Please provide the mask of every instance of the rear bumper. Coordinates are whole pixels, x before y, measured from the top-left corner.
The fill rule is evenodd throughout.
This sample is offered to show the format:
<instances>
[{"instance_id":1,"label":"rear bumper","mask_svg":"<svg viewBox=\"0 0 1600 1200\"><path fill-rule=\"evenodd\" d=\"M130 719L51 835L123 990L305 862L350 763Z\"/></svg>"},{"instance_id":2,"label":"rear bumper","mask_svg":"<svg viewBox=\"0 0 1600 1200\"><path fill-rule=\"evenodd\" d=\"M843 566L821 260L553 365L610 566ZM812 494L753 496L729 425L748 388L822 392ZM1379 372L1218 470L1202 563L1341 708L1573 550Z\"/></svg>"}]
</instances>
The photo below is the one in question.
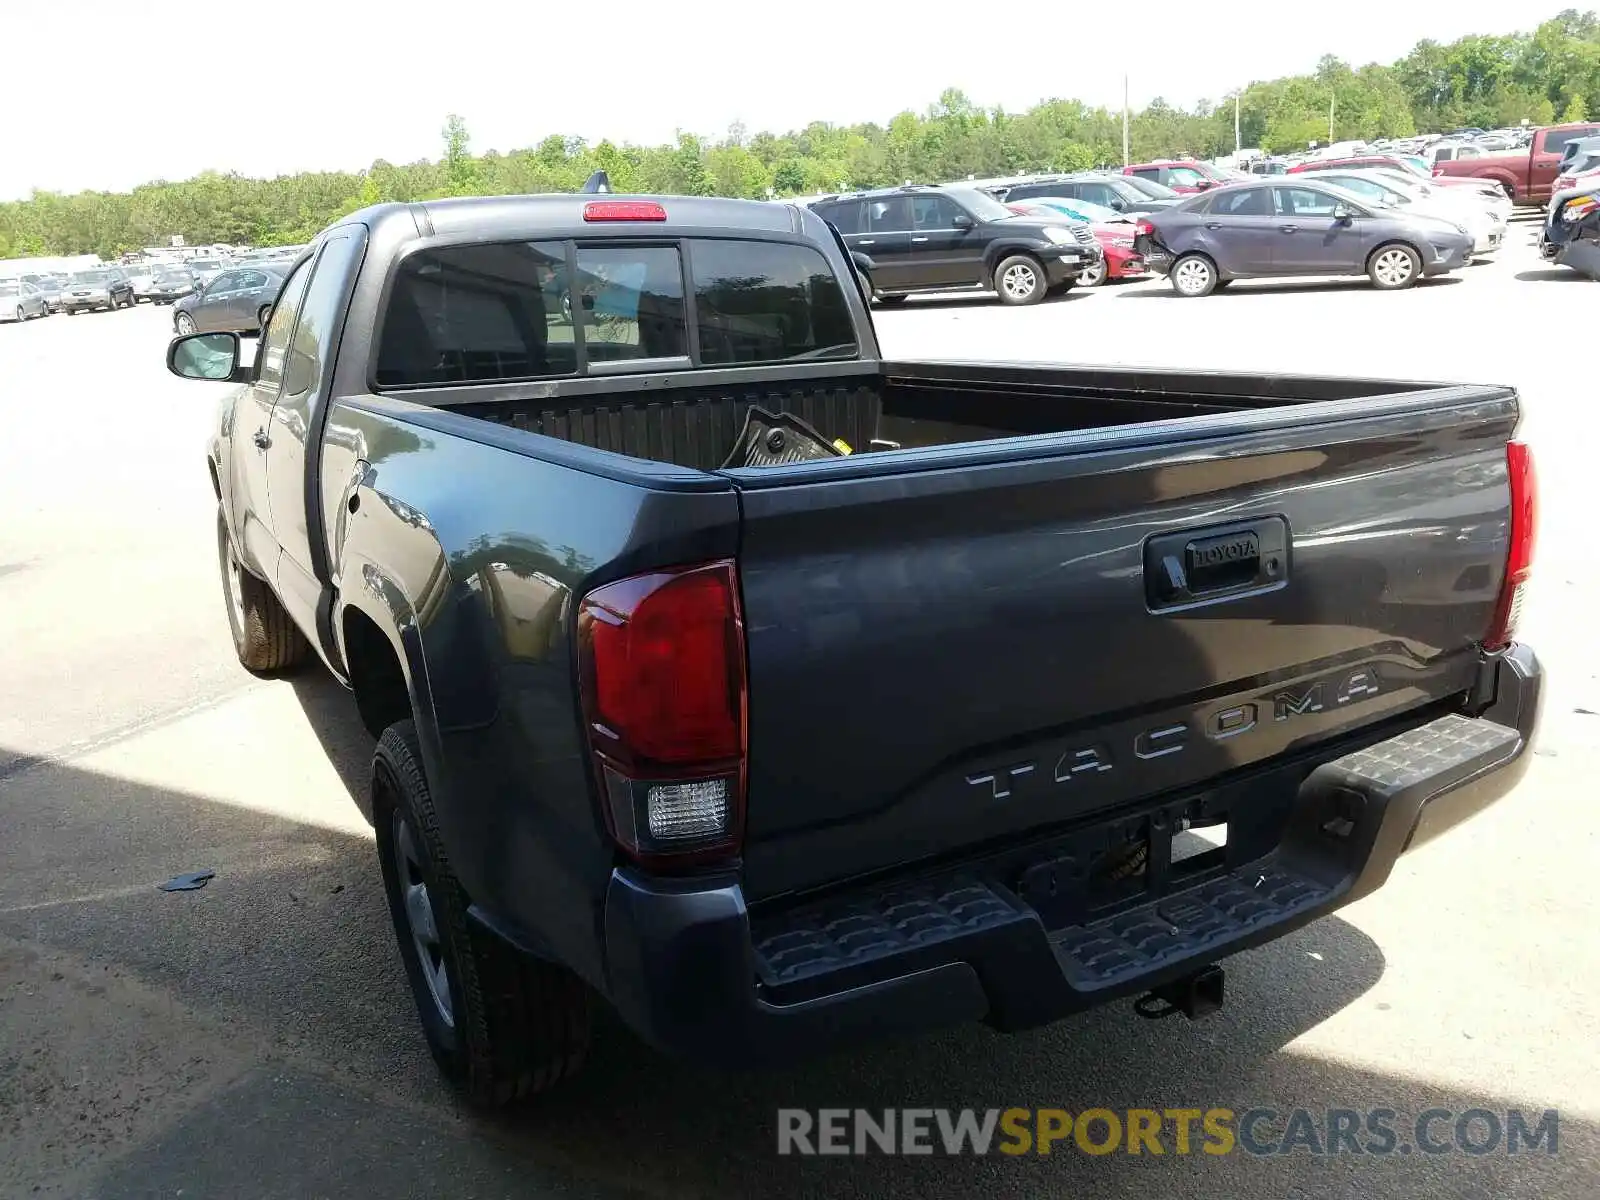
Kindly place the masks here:
<instances>
[{"instance_id":1,"label":"rear bumper","mask_svg":"<svg viewBox=\"0 0 1600 1200\"><path fill-rule=\"evenodd\" d=\"M866 885L775 914L751 914L736 879L670 881L617 869L606 896L607 992L619 1012L642 1036L666 1050L725 1065L781 1063L855 1040L982 1019L1003 1030L1027 1028L1183 977L1228 955L1277 938L1382 886L1400 855L1477 814L1509 792L1524 774L1539 710L1542 670L1530 649L1515 647L1486 665L1478 718L1449 714L1328 761L1297 767L1269 852L1179 878L1151 833L1149 884L1121 903L1062 922L1048 919L1023 896L1040 897L1040 868L1048 868L1048 896L1071 891L1085 861L1066 853L1017 876L993 858L906 880ZM1152 805L1140 819L1166 831L1186 800ZM1265 800L1259 779L1248 790L1253 806Z\"/></svg>"}]
</instances>

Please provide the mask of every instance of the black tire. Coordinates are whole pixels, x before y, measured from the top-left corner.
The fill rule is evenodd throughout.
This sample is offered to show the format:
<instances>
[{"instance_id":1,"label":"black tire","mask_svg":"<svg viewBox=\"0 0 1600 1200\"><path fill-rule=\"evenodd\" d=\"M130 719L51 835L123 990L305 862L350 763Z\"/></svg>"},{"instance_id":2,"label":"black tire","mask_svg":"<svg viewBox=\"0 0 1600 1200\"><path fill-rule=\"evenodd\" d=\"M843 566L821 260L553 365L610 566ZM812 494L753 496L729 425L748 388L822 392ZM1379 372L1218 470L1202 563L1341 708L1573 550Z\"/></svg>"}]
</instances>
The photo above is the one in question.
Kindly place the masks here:
<instances>
[{"instance_id":1,"label":"black tire","mask_svg":"<svg viewBox=\"0 0 1600 1200\"><path fill-rule=\"evenodd\" d=\"M1422 259L1414 248L1404 243L1393 242L1378 246L1368 258L1367 273L1375 289L1382 290L1402 290L1412 286L1422 277Z\"/></svg>"},{"instance_id":2,"label":"black tire","mask_svg":"<svg viewBox=\"0 0 1600 1200\"><path fill-rule=\"evenodd\" d=\"M902 293L897 295L886 295L877 297L877 302L880 306L887 307L896 307L905 303L908 297Z\"/></svg>"},{"instance_id":3,"label":"black tire","mask_svg":"<svg viewBox=\"0 0 1600 1200\"><path fill-rule=\"evenodd\" d=\"M429 1048L443 1074L474 1106L489 1107L507 1104L546 1090L579 1070L586 1055L590 1036L591 1000L586 986L565 968L524 955L467 919L469 901L453 872L437 829L436 815L412 720L389 725L374 752L371 802L383 881L400 952ZM448 998L448 1012L437 997L436 987ZM411 914L419 914L421 933Z\"/></svg>"},{"instance_id":4,"label":"black tire","mask_svg":"<svg viewBox=\"0 0 1600 1200\"><path fill-rule=\"evenodd\" d=\"M304 636L266 584L244 567L238 556L220 504L217 513L217 534L220 573L230 628L237 656L244 667L255 674L271 674L291 669L304 661L310 650Z\"/></svg>"},{"instance_id":5,"label":"black tire","mask_svg":"<svg viewBox=\"0 0 1600 1200\"><path fill-rule=\"evenodd\" d=\"M174 333L179 336L185 336L190 333L196 332L196 327L191 315L184 311L178 311L174 317Z\"/></svg>"},{"instance_id":6,"label":"black tire","mask_svg":"<svg viewBox=\"0 0 1600 1200\"><path fill-rule=\"evenodd\" d=\"M1049 289L1045 271L1041 262L1029 255L1017 254L1003 259L995 268L992 284L1002 303L1017 306L1034 304L1043 300Z\"/></svg>"},{"instance_id":7,"label":"black tire","mask_svg":"<svg viewBox=\"0 0 1600 1200\"><path fill-rule=\"evenodd\" d=\"M1103 258L1099 262L1081 272L1074 282L1078 287L1087 288L1096 288L1104 285L1110 278L1109 266Z\"/></svg>"},{"instance_id":8,"label":"black tire","mask_svg":"<svg viewBox=\"0 0 1600 1200\"><path fill-rule=\"evenodd\" d=\"M1168 274L1169 281L1176 295L1187 298L1197 298L1211 294L1216 288L1219 278L1215 263L1206 255L1195 253L1180 255L1173 263Z\"/></svg>"}]
</instances>

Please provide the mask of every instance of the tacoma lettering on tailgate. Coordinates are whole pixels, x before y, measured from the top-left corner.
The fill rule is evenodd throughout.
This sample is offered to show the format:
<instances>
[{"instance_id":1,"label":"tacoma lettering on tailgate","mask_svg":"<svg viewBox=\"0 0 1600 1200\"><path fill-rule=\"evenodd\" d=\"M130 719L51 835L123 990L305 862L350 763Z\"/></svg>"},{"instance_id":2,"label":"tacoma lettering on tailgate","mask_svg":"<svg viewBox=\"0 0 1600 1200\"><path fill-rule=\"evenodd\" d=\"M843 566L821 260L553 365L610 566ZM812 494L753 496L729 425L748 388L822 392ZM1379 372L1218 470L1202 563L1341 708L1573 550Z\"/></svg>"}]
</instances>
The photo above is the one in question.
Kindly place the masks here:
<instances>
[{"instance_id":1,"label":"tacoma lettering on tailgate","mask_svg":"<svg viewBox=\"0 0 1600 1200\"><path fill-rule=\"evenodd\" d=\"M1309 682L1284 687L1252 700L1217 709L1199 720L1162 724L1138 733L1124 750L1135 761L1146 761L1183 753L1201 738L1216 743L1247 735L1261 727L1339 708L1380 693L1378 673L1367 666ZM1018 780L1037 774L1048 774L1055 784L1066 784L1077 778L1097 776L1117 769L1125 760L1110 743L1099 740L1065 750L1053 761L1020 761L966 776L968 786L986 790L994 800L1008 798Z\"/></svg>"}]
</instances>

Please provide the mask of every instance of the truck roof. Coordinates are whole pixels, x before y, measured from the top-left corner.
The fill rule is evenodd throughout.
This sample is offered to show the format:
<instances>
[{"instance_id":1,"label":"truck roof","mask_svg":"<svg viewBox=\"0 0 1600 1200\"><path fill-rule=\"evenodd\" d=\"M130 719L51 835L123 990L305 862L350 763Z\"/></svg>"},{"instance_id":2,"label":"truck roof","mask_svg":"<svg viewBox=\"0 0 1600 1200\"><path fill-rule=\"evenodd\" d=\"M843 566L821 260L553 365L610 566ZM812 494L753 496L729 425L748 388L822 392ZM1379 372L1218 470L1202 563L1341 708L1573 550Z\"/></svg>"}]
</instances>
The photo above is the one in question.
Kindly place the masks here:
<instances>
[{"instance_id":1,"label":"truck roof","mask_svg":"<svg viewBox=\"0 0 1600 1200\"><path fill-rule=\"evenodd\" d=\"M600 236L625 230L635 236L645 231L670 229L677 233L687 229L802 235L805 221L800 209L790 203L687 196L654 196L605 193L528 195L457 198L377 205L358 211L339 223L362 222L376 233L382 227L397 225L414 237L416 227L438 234L472 233L500 235L508 238L570 236L581 230ZM586 220L585 211L591 205L613 205L632 203L658 204L666 215L665 221Z\"/></svg>"}]
</instances>

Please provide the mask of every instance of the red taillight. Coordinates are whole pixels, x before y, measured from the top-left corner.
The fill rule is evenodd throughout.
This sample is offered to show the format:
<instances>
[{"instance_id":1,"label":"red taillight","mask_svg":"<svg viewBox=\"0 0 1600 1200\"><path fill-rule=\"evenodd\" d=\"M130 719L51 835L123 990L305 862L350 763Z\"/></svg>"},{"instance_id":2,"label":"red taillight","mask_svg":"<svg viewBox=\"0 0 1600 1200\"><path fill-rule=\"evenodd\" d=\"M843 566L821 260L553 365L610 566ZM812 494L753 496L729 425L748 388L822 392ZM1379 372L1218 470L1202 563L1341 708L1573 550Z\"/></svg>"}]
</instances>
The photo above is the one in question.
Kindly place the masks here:
<instances>
[{"instance_id":1,"label":"red taillight","mask_svg":"<svg viewBox=\"0 0 1600 1200\"><path fill-rule=\"evenodd\" d=\"M1512 441L1507 445L1507 463L1511 513L1510 545L1505 576L1490 631L1485 640L1485 648L1492 650L1503 649L1514 640L1533 563L1536 536L1537 494L1536 474L1530 448L1524 442Z\"/></svg>"},{"instance_id":2,"label":"red taillight","mask_svg":"<svg viewBox=\"0 0 1600 1200\"><path fill-rule=\"evenodd\" d=\"M610 832L624 851L643 862L698 860L736 853L743 831L746 739L745 651L735 568L731 560L653 572L606 584L587 595L579 607L580 684L590 745Z\"/></svg>"},{"instance_id":3,"label":"red taillight","mask_svg":"<svg viewBox=\"0 0 1600 1200\"><path fill-rule=\"evenodd\" d=\"M1145 218L1141 218L1137 221L1135 231L1137 235L1154 236L1155 232L1155 228L1152 222Z\"/></svg>"},{"instance_id":4,"label":"red taillight","mask_svg":"<svg viewBox=\"0 0 1600 1200\"><path fill-rule=\"evenodd\" d=\"M586 203L583 212L583 219L588 222L609 221L663 221L667 219L665 210L659 203L647 201L603 201Z\"/></svg>"}]
</instances>

